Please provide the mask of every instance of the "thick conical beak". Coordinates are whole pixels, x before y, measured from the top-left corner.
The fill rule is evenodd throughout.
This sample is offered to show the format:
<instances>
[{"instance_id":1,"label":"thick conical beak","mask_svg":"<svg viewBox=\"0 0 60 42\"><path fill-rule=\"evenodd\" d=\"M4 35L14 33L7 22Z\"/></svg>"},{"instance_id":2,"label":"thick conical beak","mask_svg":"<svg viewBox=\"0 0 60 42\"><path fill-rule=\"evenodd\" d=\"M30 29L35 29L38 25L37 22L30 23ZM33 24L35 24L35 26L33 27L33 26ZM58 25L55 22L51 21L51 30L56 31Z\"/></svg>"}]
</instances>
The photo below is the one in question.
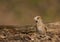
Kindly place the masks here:
<instances>
[{"instance_id":1,"label":"thick conical beak","mask_svg":"<svg viewBox=\"0 0 60 42\"><path fill-rule=\"evenodd\" d=\"M37 23L39 21L34 21Z\"/></svg>"}]
</instances>

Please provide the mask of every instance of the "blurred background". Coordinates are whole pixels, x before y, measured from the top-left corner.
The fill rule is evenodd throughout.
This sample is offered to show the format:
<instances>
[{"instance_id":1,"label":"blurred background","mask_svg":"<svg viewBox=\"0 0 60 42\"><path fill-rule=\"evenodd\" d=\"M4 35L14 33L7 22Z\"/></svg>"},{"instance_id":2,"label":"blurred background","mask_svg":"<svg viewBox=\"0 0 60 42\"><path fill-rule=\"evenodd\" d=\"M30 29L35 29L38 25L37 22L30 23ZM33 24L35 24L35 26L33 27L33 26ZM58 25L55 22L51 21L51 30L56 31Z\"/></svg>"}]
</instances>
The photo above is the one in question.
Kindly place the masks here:
<instances>
[{"instance_id":1,"label":"blurred background","mask_svg":"<svg viewBox=\"0 0 60 42\"><path fill-rule=\"evenodd\" d=\"M39 15L43 18L44 22L48 23L49 22L53 22L60 21L60 0L0 0L0 24L11 25L23 25L30 24L34 24L34 22L33 18L38 15Z\"/></svg>"}]
</instances>

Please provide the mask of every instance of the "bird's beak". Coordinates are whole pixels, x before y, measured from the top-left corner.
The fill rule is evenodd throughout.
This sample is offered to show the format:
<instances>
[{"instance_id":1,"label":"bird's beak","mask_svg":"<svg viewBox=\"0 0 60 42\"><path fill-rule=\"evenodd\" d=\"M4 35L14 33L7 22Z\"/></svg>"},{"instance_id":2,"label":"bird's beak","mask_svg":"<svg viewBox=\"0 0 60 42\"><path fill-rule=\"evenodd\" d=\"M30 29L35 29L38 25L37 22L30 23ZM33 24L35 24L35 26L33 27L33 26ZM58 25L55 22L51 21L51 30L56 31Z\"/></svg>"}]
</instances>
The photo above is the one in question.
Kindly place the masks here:
<instances>
[{"instance_id":1,"label":"bird's beak","mask_svg":"<svg viewBox=\"0 0 60 42\"><path fill-rule=\"evenodd\" d=\"M34 21L37 23L39 21Z\"/></svg>"}]
</instances>

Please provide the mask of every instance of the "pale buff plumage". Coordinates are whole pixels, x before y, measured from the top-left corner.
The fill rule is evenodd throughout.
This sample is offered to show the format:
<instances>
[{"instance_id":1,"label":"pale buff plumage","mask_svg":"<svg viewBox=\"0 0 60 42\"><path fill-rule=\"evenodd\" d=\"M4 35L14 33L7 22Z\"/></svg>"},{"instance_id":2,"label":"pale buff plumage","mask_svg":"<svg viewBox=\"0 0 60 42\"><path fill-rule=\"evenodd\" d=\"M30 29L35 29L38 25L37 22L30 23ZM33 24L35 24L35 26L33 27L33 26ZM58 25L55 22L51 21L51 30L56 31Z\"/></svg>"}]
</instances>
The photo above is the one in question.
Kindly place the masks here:
<instances>
[{"instance_id":1,"label":"pale buff plumage","mask_svg":"<svg viewBox=\"0 0 60 42\"><path fill-rule=\"evenodd\" d=\"M35 16L37 17L34 17L35 22L36 20L37 28L38 32L42 34L46 34L46 27L44 23L42 22L42 18L39 16Z\"/></svg>"}]
</instances>

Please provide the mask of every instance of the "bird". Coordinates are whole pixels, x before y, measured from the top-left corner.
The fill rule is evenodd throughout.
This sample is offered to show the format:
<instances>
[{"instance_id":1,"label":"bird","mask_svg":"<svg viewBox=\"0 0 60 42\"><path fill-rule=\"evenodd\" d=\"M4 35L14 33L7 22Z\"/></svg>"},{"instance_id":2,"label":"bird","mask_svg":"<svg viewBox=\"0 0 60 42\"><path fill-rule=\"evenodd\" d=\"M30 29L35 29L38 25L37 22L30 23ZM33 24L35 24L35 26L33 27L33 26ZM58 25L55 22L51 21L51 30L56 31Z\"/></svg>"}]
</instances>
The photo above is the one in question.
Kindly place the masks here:
<instances>
[{"instance_id":1,"label":"bird","mask_svg":"<svg viewBox=\"0 0 60 42\"><path fill-rule=\"evenodd\" d=\"M36 21L37 30L39 34L46 34L47 28L48 27L44 25L46 24L44 24L41 16L36 16L35 18L34 16L35 23Z\"/></svg>"}]
</instances>

